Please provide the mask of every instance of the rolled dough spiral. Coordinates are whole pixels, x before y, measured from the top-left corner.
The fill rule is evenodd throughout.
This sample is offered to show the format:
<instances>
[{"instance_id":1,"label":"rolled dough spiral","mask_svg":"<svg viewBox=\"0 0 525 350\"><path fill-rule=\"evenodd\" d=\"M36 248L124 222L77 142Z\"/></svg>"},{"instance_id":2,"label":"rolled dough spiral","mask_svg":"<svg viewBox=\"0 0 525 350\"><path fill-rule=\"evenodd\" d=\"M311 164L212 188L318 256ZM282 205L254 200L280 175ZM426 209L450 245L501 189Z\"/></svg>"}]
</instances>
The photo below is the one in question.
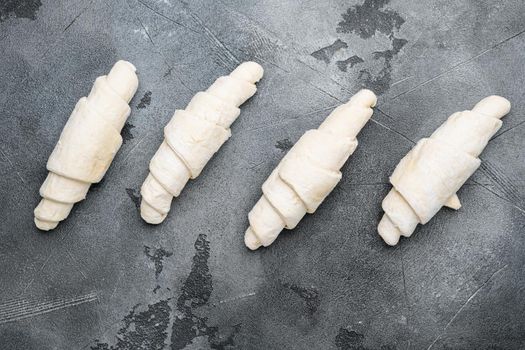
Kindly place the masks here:
<instances>
[{"instance_id":1,"label":"rolled dough spiral","mask_svg":"<svg viewBox=\"0 0 525 350\"><path fill-rule=\"evenodd\" d=\"M317 129L307 131L291 149L272 173L262 187L263 195L250 212L249 217L250 226L245 233L245 243L248 248L254 250L262 246L269 246L284 228L293 229L306 213L313 213L335 187L342 177L340 169L357 147L357 135L373 114L371 107L375 106L377 99L374 93L369 90L361 90L351 98L349 102L336 108Z\"/></svg>"},{"instance_id":2,"label":"rolled dough spiral","mask_svg":"<svg viewBox=\"0 0 525 350\"><path fill-rule=\"evenodd\" d=\"M74 204L84 199L92 183L97 183L103 178L122 142L121 131L130 113L129 102L136 92L138 85L138 80L135 67L129 62L120 60L116 63L107 76L101 76L97 78L87 98L83 97L79 100L67 122L55 147L47 162L48 175L40 189L40 194L43 198L34 211L36 226L42 230L50 230L55 228L59 222L67 218Z\"/></svg>"},{"instance_id":3,"label":"rolled dough spiral","mask_svg":"<svg viewBox=\"0 0 525 350\"><path fill-rule=\"evenodd\" d=\"M501 118L510 111L510 102L501 96L490 96L480 101L471 111L458 112L451 115L445 123L432 134L430 138L425 138L419 141L414 147L399 163L390 179L393 187L382 203L382 207L385 212L378 226L378 233L388 245L397 245L400 236L410 237L414 231L418 223L426 224L444 205L457 210L461 206L456 193L470 176L476 171L480 164L478 157L485 147L490 139L502 125Z\"/></svg>"},{"instance_id":4,"label":"rolled dough spiral","mask_svg":"<svg viewBox=\"0 0 525 350\"><path fill-rule=\"evenodd\" d=\"M240 114L239 106L256 93L255 83L263 77L263 68L255 62L245 62L240 65L229 75L220 77L204 92L198 92L192 99L184 110L176 110L173 117L164 129L164 140L152 159L149 166L150 172L141 188L141 217L150 224L159 224L166 218L171 206L172 199L180 194L189 179L195 179L200 173L207 163L223 144L231 135L230 126Z\"/></svg>"}]
</instances>

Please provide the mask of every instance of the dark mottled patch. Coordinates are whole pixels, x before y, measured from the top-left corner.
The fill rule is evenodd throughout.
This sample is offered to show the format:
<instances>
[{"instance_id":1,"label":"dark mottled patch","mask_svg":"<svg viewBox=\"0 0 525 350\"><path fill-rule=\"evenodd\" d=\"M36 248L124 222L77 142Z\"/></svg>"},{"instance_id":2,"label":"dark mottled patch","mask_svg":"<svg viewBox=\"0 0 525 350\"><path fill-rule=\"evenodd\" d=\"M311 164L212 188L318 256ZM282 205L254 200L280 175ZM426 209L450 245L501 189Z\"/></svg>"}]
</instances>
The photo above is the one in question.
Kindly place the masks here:
<instances>
[{"instance_id":1,"label":"dark mottled patch","mask_svg":"<svg viewBox=\"0 0 525 350\"><path fill-rule=\"evenodd\" d=\"M126 192L130 198L133 202L136 208L139 209L140 207L140 194L138 190L130 188L126 188Z\"/></svg>"},{"instance_id":2,"label":"dark mottled patch","mask_svg":"<svg viewBox=\"0 0 525 350\"><path fill-rule=\"evenodd\" d=\"M200 234L197 239L194 245L196 253L193 258L192 268L182 287L181 293L177 300L177 309L181 314L175 317L172 333L171 346L172 349L182 349L191 343L194 338L204 335L208 335L207 318L196 317L193 313L193 308L205 305L208 301L213 289L212 284L212 277L209 271L207 262L210 254L209 242L204 234Z\"/></svg>"},{"instance_id":3,"label":"dark mottled patch","mask_svg":"<svg viewBox=\"0 0 525 350\"><path fill-rule=\"evenodd\" d=\"M151 91L147 91L141 99L137 107L139 109L143 109L150 105L151 101L151 97L152 93Z\"/></svg>"},{"instance_id":4,"label":"dark mottled patch","mask_svg":"<svg viewBox=\"0 0 525 350\"><path fill-rule=\"evenodd\" d=\"M211 338L209 339L209 343L211 348L217 350L224 350L232 348L236 348L234 339L236 334L239 333L242 327L242 324L237 324L232 327L233 328L224 335L220 333L217 327L211 327L215 332Z\"/></svg>"},{"instance_id":5,"label":"dark mottled patch","mask_svg":"<svg viewBox=\"0 0 525 350\"><path fill-rule=\"evenodd\" d=\"M93 350L113 350L136 349L140 349L159 350L164 349L167 336L167 332L170 320L171 309L167 300L163 300L153 304L149 305L146 311L135 313L139 305L136 305L131 311L123 320L124 326L120 328L116 335L117 341L115 345L110 346L106 343L98 343L90 348Z\"/></svg>"},{"instance_id":6,"label":"dark mottled patch","mask_svg":"<svg viewBox=\"0 0 525 350\"><path fill-rule=\"evenodd\" d=\"M0 22L4 21L10 17L21 18L25 18L33 20L37 19L36 18L36 14L41 6L42 4L40 0L2 0L0 3Z\"/></svg>"},{"instance_id":7,"label":"dark mottled patch","mask_svg":"<svg viewBox=\"0 0 525 350\"><path fill-rule=\"evenodd\" d=\"M294 292L301 298L305 301L309 314L312 315L315 313L320 305L320 298L319 291L314 287L301 287L294 284L284 283L283 286L290 289Z\"/></svg>"},{"instance_id":8,"label":"dark mottled patch","mask_svg":"<svg viewBox=\"0 0 525 350\"><path fill-rule=\"evenodd\" d=\"M403 39L399 39L394 37L392 37L392 49L384 51L374 52L373 55L374 59L378 59L382 58L383 59L389 64L391 63L390 62L400 51L406 44L407 40Z\"/></svg>"},{"instance_id":9,"label":"dark mottled patch","mask_svg":"<svg viewBox=\"0 0 525 350\"><path fill-rule=\"evenodd\" d=\"M160 285L155 285L157 286L153 289L153 293L155 293L155 295L157 291L161 288Z\"/></svg>"},{"instance_id":10,"label":"dark mottled patch","mask_svg":"<svg viewBox=\"0 0 525 350\"><path fill-rule=\"evenodd\" d=\"M163 269L163 261L165 257L169 257L173 255L173 253L165 250L165 249L161 247L159 248L153 248L146 246L144 246L144 252L149 259L154 263L155 267L155 276L157 279Z\"/></svg>"},{"instance_id":11,"label":"dark mottled patch","mask_svg":"<svg viewBox=\"0 0 525 350\"><path fill-rule=\"evenodd\" d=\"M123 139L123 143L125 143L130 140L133 139L134 139L134 135L132 134L131 129L136 127L134 125L128 122L126 122L123 127L121 133L121 135Z\"/></svg>"},{"instance_id":12,"label":"dark mottled patch","mask_svg":"<svg viewBox=\"0 0 525 350\"><path fill-rule=\"evenodd\" d=\"M378 94L381 94L387 91L390 87L392 79L391 75L392 71L392 66L391 62L394 58L407 43L407 40L393 37L392 40L392 49L372 53L375 60L383 60L383 66L379 72L373 75L368 69L361 70L359 73L359 78L366 87L373 90Z\"/></svg>"},{"instance_id":13,"label":"dark mottled patch","mask_svg":"<svg viewBox=\"0 0 525 350\"><path fill-rule=\"evenodd\" d=\"M284 152L287 151L293 147L293 143L287 138L282 140L277 141L277 142L275 145L276 148L279 149Z\"/></svg>"},{"instance_id":14,"label":"dark mottled patch","mask_svg":"<svg viewBox=\"0 0 525 350\"><path fill-rule=\"evenodd\" d=\"M342 15L343 20L338 23L337 32L344 33L354 33L365 39L372 37L376 32L380 32L386 35L390 35L396 28L398 30L405 21L399 14L391 10L385 10L381 9L391 0L365 0L363 4L354 6L348 9L346 13Z\"/></svg>"},{"instance_id":15,"label":"dark mottled patch","mask_svg":"<svg viewBox=\"0 0 525 350\"><path fill-rule=\"evenodd\" d=\"M312 56L318 60L323 61L328 64L331 60L335 53L339 50L343 48L347 48L348 47L347 43L346 43L339 39L337 39L334 43L328 46L322 48L310 54Z\"/></svg>"},{"instance_id":16,"label":"dark mottled patch","mask_svg":"<svg viewBox=\"0 0 525 350\"><path fill-rule=\"evenodd\" d=\"M212 278L208 265L208 261L210 254L210 245L205 234L200 234L195 243L195 253L192 264L192 268L181 289L181 293L177 299L173 316L173 322L170 349L184 349L187 345L192 344L194 339L198 337L205 337L211 349L222 350L235 348L235 337L240 331L243 324L236 324L230 327L208 326L208 317L202 317L195 314L194 310L207 304L213 291ZM102 343L97 340L91 350L164 349L168 338L168 329L170 321L171 307L170 308L170 298L148 306L148 310L138 313L136 311L139 305L136 305L122 321L125 325L116 333L117 343L111 346L107 343ZM151 249L145 246L145 251L148 257L155 256ZM171 252L158 253L158 256L170 256ZM161 287L157 286L154 292ZM165 288L170 292L170 288Z\"/></svg>"},{"instance_id":17,"label":"dark mottled patch","mask_svg":"<svg viewBox=\"0 0 525 350\"><path fill-rule=\"evenodd\" d=\"M362 344L364 339L364 335L356 332L352 330L351 331L347 329L341 327L335 339L335 344L338 349L345 350L367 350Z\"/></svg>"},{"instance_id":18,"label":"dark mottled patch","mask_svg":"<svg viewBox=\"0 0 525 350\"><path fill-rule=\"evenodd\" d=\"M210 254L210 245L205 234L200 234L197 239L194 245L196 251L193 259L191 271L182 287L182 292L177 301L177 307L182 308L189 307L193 308L205 305L208 301L213 290L212 283L212 277L209 271L208 262ZM187 302L191 302L191 304L187 306Z\"/></svg>"},{"instance_id":19,"label":"dark mottled patch","mask_svg":"<svg viewBox=\"0 0 525 350\"><path fill-rule=\"evenodd\" d=\"M190 273L186 279L181 289L181 293L177 300L176 307L178 311L174 318L171 340L171 349L175 350L180 349L184 349L187 345L191 344L195 338L205 336L211 348L221 350L234 345L234 335L240 331L241 325L239 324L234 326L227 336L223 336L219 331L219 327L212 327L207 324L207 317L201 317L194 314L194 309L201 307L207 304L213 290L212 281L212 277L209 270L208 261L210 248L209 243L205 234L200 234L197 239L194 245L196 251L194 256Z\"/></svg>"},{"instance_id":20,"label":"dark mottled patch","mask_svg":"<svg viewBox=\"0 0 525 350\"><path fill-rule=\"evenodd\" d=\"M336 62L337 67L343 72L347 72L347 69L350 64L350 68L357 64L362 63L365 61L357 55L354 55L345 60L341 60Z\"/></svg>"},{"instance_id":21,"label":"dark mottled patch","mask_svg":"<svg viewBox=\"0 0 525 350\"><path fill-rule=\"evenodd\" d=\"M344 33L352 33L357 35L364 39L370 38L378 32L387 36L391 42L392 48L383 51L373 52L371 61L368 61L368 68L362 69L359 73L358 77L362 86L371 89L378 95L382 94L389 89L392 81L392 61L402 48L407 44L407 40L394 37L405 21L397 12L388 9L384 9L385 5L389 3L389 0L365 0L362 5L351 6L342 16L343 20L338 23L337 32ZM341 71L346 72L349 64L351 68L356 64L365 62L359 56L353 56L343 61L337 61L336 64Z\"/></svg>"}]
</instances>

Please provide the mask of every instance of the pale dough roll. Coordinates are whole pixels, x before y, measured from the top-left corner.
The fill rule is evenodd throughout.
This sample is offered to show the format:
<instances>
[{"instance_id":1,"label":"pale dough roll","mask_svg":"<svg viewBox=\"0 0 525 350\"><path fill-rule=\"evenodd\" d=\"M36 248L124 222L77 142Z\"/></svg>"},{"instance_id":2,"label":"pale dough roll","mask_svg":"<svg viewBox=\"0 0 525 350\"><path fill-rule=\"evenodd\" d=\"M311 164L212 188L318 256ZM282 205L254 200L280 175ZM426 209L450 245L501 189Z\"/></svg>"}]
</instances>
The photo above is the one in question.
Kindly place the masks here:
<instances>
[{"instance_id":1,"label":"pale dough roll","mask_svg":"<svg viewBox=\"0 0 525 350\"><path fill-rule=\"evenodd\" d=\"M263 195L253 208L248 215L250 226L245 233L245 245L253 251L261 246L268 246L275 240L284 227L291 229L295 227L306 213L314 213L319 206L338 183L342 176L340 169L357 146L356 136L370 118L373 112L372 108L376 103L376 95L369 90L362 90L351 98L348 103L338 107L328 116L318 129L307 131L292 148L262 186Z\"/></svg>"},{"instance_id":2,"label":"pale dough roll","mask_svg":"<svg viewBox=\"0 0 525 350\"><path fill-rule=\"evenodd\" d=\"M108 75L97 78L88 96L80 99L75 107L62 132L59 140L48 161L47 166L49 173L40 190L40 194L43 198L35 210L35 225L42 230L49 230L55 228L59 222L67 218L74 204L84 199L92 183L99 182L103 177L122 143L120 132L130 113L128 103L134 94L138 86L138 79L133 65L125 61L118 61L113 67Z\"/></svg>"},{"instance_id":3,"label":"pale dough roll","mask_svg":"<svg viewBox=\"0 0 525 350\"><path fill-rule=\"evenodd\" d=\"M444 124L435 131L429 139L422 139L399 163L390 180L394 187L389 193L381 205L385 213L378 226L378 232L387 244L392 245L397 244L401 235L408 237L413 233L418 223L427 223L443 205L457 210L462 206L456 192L475 171L480 165L479 155L483 150L492 136L498 131L502 124L500 119L510 111L510 102L501 96L490 96L480 101L471 111L458 112L451 115Z\"/></svg>"},{"instance_id":4,"label":"pale dough roll","mask_svg":"<svg viewBox=\"0 0 525 350\"><path fill-rule=\"evenodd\" d=\"M141 188L142 201L141 206L141 216L147 222L153 224L159 224L165 219L169 211L173 197L177 197L180 193L189 179L194 179L199 175L207 163L231 135L230 126L240 114L239 106L252 96L257 91L255 83L260 80L263 74L263 68L255 62L245 62L239 66L228 76L218 78L206 91L197 93L188 104L185 110L177 110L173 117L164 129L164 140L150 163L150 173Z\"/></svg>"}]
</instances>

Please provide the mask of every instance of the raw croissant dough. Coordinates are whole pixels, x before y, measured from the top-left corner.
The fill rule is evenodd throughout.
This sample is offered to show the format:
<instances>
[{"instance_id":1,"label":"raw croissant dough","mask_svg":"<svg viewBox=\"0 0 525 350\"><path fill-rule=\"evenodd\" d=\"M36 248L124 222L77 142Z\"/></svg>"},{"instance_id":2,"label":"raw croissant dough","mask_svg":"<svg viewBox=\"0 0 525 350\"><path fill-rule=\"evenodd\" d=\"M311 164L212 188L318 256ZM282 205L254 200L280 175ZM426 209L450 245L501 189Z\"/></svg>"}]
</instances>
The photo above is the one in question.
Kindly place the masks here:
<instances>
[{"instance_id":1,"label":"raw croissant dough","mask_svg":"<svg viewBox=\"0 0 525 350\"><path fill-rule=\"evenodd\" d=\"M369 90L362 90L351 98L349 102L336 108L317 129L307 131L291 149L262 186L263 195L249 214L250 225L245 234L245 245L253 251L261 246L269 246L277 237L283 228L292 229L297 225L306 213L313 213L335 187L342 177L340 169L358 145L356 137L372 115L376 100L375 94Z\"/></svg>"},{"instance_id":2,"label":"raw croissant dough","mask_svg":"<svg viewBox=\"0 0 525 350\"><path fill-rule=\"evenodd\" d=\"M425 224L444 206L459 210L461 205L456 193L469 177L473 174L480 164L478 157L485 147L490 139L502 125L501 118L510 111L510 102L501 96L490 96L480 101L471 111L458 112L451 115L445 123L432 134L430 138L425 138L419 141L416 145L399 163L390 179L393 187L382 203L382 207L385 213L378 226L379 234L388 245L396 245L401 235L410 238L418 223Z\"/></svg>"},{"instance_id":3,"label":"raw croissant dough","mask_svg":"<svg viewBox=\"0 0 525 350\"><path fill-rule=\"evenodd\" d=\"M173 117L164 129L164 140L151 161L149 166L150 172L141 188L141 217L150 224L159 224L165 219L169 211L173 197L177 197L185 186L188 180L196 178L210 159L231 135L230 126L240 114L239 106L256 93L255 83L263 77L263 68L255 62L245 62L240 65L228 76L219 77L205 92L198 92L189 103L185 110L176 110Z\"/></svg>"},{"instance_id":4,"label":"raw croissant dough","mask_svg":"<svg viewBox=\"0 0 525 350\"><path fill-rule=\"evenodd\" d=\"M42 230L50 230L56 227L59 222L67 218L74 204L84 199L92 183L98 183L103 177L122 143L120 132L130 113L129 102L135 93L138 86L138 79L135 73L136 69L131 63L121 60L116 63L107 76L101 76L97 78L87 98L83 97L78 101L61 134L60 138L48 160L47 167L49 174L40 189L40 194L43 198L34 211L36 226Z\"/></svg>"}]
</instances>

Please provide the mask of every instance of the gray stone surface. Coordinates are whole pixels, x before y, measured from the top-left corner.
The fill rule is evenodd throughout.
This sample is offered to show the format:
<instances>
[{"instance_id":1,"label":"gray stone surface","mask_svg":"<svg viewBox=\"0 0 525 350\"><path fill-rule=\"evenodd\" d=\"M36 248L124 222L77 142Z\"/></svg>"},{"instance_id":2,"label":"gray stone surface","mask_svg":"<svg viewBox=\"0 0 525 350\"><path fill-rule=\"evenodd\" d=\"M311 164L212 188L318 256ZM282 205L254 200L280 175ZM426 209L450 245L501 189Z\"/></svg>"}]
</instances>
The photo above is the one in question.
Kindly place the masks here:
<instances>
[{"instance_id":1,"label":"gray stone surface","mask_svg":"<svg viewBox=\"0 0 525 350\"><path fill-rule=\"evenodd\" d=\"M371 0L343 1L139 0L9 0L0 2L0 219L0 284L0 349L525 349L525 137L524 120L525 1L443 1ZM483 165L459 193L464 207L457 212L445 209L396 248L386 247L376 233L381 201L389 189L388 175L417 139L428 135L452 113L469 107L490 93L509 97L514 108L482 156ZM316 127L332 109L363 86L374 89L381 96L374 117L359 136L360 146L344 168L344 178L315 215L307 216L293 232L284 232L270 248L251 253L242 245L248 212L260 195L260 185L289 148L306 129ZM39 200L38 190L46 175L45 163L77 99L87 94L96 76L103 74L121 57L137 65L141 84L132 104L132 114L123 133L125 142L104 179L55 231L41 234L33 225L33 210ZM138 190L147 173L147 164L162 139L162 128L176 108L184 107L194 93L207 88L216 77L228 73L238 62L250 59L260 62L266 70L257 95L244 105L231 137L196 180L188 184L164 224L152 227L142 222L137 210Z\"/></svg>"}]
</instances>

